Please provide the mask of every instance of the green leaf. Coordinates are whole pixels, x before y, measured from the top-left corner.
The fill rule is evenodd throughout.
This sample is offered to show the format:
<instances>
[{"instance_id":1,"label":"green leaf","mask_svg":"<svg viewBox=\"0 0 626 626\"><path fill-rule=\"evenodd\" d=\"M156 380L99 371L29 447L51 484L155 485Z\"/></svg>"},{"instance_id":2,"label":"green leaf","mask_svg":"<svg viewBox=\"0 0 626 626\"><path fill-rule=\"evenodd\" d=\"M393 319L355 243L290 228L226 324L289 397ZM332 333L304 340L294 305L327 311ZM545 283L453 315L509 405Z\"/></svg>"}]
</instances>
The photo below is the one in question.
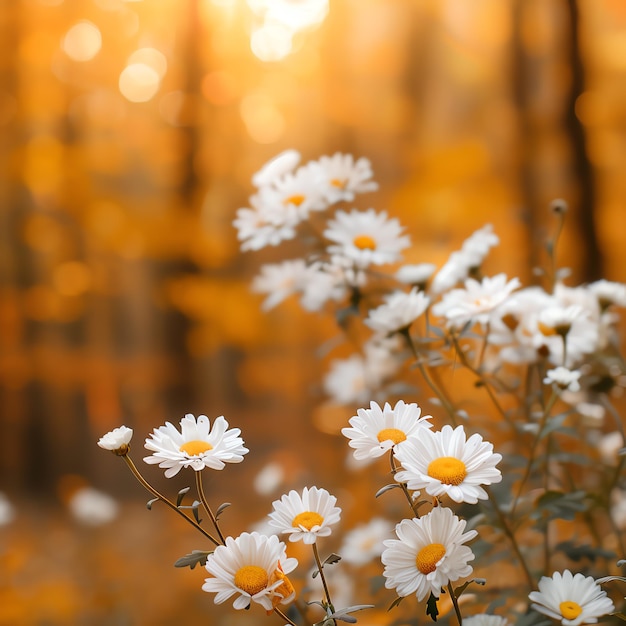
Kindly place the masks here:
<instances>
[{"instance_id":1,"label":"green leaf","mask_svg":"<svg viewBox=\"0 0 626 626\"><path fill-rule=\"evenodd\" d=\"M541 495L535 503L536 509L529 515L533 519L545 522L557 519L573 520L577 512L585 511L587 507L584 501L586 494L584 491L577 491L569 493L553 490L548 490Z\"/></svg>"},{"instance_id":2,"label":"green leaf","mask_svg":"<svg viewBox=\"0 0 626 626\"><path fill-rule=\"evenodd\" d=\"M323 561L322 565L330 565L338 563L341 559L342 558L341 556L334 553L332 553Z\"/></svg>"},{"instance_id":3,"label":"green leaf","mask_svg":"<svg viewBox=\"0 0 626 626\"><path fill-rule=\"evenodd\" d=\"M185 495L189 492L190 488L191 487L184 487L178 492L176 505L178 508L181 504L183 500Z\"/></svg>"},{"instance_id":4,"label":"green leaf","mask_svg":"<svg viewBox=\"0 0 626 626\"><path fill-rule=\"evenodd\" d=\"M397 606L403 601L405 597L404 596L402 597L399 596L394 600L388 608L387 611L389 611L396 607Z\"/></svg>"},{"instance_id":5,"label":"green leaf","mask_svg":"<svg viewBox=\"0 0 626 626\"><path fill-rule=\"evenodd\" d=\"M398 483L393 483L385 486L380 489L376 492L375 497L377 498L385 493L390 490L396 488L400 488L400 484Z\"/></svg>"},{"instance_id":6,"label":"green leaf","mask_svg":"<svg viewBox=\"0 0 626 626\"><path fill-rule=\"evenodd\" d=\"M184 567L190 567L190 569L194 569L196 565L204 566L206 563L208 555L212 553L212 551L207 551L193 550L192 553L186 555L180 558L175 562L174 566L179 568Z\"/></svg>"},{"instance_id":7,"label":"green leaf","mask_svg":"<svg viewBox=\"0 0 626 626\"><path fill-rule=\"evenodd\" d=\"M222 512L232 504L228 502L225 502L220 505L217 509L215 514L215 518L218 519Z\"/></svg>"},{"instance_id":8,"label":"green leaf","mask_svg":"<svg viewBox=\"0 0 626 626\"><path fill-rule=\"evenodd\" d=\"M459 598L465 590L471 583L475 583L481 585L485 585L487 581L483 578L475 578L467 581L458 587L454 589L455 598Z\"/></svg>"},{"instance_id":9,"label":"green leaf","mask_svg":"<svg viewBox=\"0 0 626 626\"><path fill-rule=\"evenodd\" d=\"M431 617L432 621L436 622L438 614L439 614L437 604L438 598L435 597L431 591L429 598L427 602L426 614Z\"/></svg>"}]
</instances>

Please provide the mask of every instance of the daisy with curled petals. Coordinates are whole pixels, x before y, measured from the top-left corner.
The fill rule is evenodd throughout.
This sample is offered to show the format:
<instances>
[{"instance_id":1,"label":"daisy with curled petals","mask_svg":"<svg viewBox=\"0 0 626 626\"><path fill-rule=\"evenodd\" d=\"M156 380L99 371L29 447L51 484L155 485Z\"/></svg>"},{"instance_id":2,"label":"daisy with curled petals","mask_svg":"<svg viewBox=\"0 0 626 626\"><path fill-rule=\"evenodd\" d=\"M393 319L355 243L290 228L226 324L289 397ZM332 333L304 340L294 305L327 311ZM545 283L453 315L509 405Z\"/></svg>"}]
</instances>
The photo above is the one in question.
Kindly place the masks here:
<instances>
[{"instance_id":1,"label":"daisy with curled petals","mask_svg":"<svg viewBox=\"0 0 626 626\"><path fill-rule=\"evenodd\" d=\"M220 604L236 595L233 605L234 609L247 609L253 602L261 605L267 611L272 611L280 604L287 604L295 598L294 588L286 575L295 569L298 560L291 558L287 558L285 544L275 536L267 536L255 532L249 533L245 532L236 538L227 537L224 545L217 546L212 554L208 555L205 567L210 576L202 586L203 591L215 593L214 604Z\"/></svg>"},{"instance_id":2,"label":"daisy with curled petals","mask_svg":"<svg viewBox=\"0 0 626 626\"><path fill-rule=\"evenodd\" d=\"M228 429L228 423L223 416L215 418L212 429L207 415L200 415L197 419L191 414L186 414L180 423L181 428L180 432L169 422L155 430L145 442L145 448L154 452L143 460L149 464L159 464L159 468L166 468L165 475L168 479L174 476L183 468L190 467L197 472L207 468L222 470L226 463L240 463L248 450L240 436L240 429L236 428Z\"/></svg>"},{"instance_id":3,"label":"daisy with curled petals","mask_svg":"<svg viewBox=\"0 0 626 626\"><path fill-rule=\"evenodd\" d=\"M421 408L415 403L406 404L400 399L393 408L386 402L382 408L378 403L371 401L369 409L361 408L357 410L357 415L352 417L349 421L351 428L342 428L342 434L350 440L348 445L354 449L354 457L358 460L374 460L392 449L396 455L411 438L421 437L422 432L431 428L430 415L421 415Z\"/></svg>"},{"instance_id":4,"label":"daisy with curled petals","mask_svg":"<svg viewBox=\"0 0 626 626\"><path fill-rule=\"evenodd\" d=\"M306 544L314 544L318 536L325 537L331 534L331 526L340 520L341 509L335 506L337 499L326 490L315 487L305 488L301 494L294 490L284 495L280 499L273 502L273 512L269 514L270 520L270 525L279 530L281 534L289 534L289 540L293 542L301 540Z\"/></svg>"},{"instance_id":5,"label":"daisy with curled petals","mask_svg":"<svg viewBox=\"0 0 626 626\"><path fill-rule=\"evenodd\" d=\"M464 533L467 521L458 518L450 509L438 506L432 509L430 513L420 518L404 519L395 527L397 538L384 541L386 548L380 557L385 568L382 575L386 578L385 587L396 590L398 596L403 597L414 594L420 602L431 593L438 598L442 589L450 582L470 575L473 571L468 562L475 558L470 548L462 544L474 538L478 534L474 529Z\"/></svg>"},{"instance_id":6,"label":"daisy with curled petals","mask_svg":"<svg viewBox=\"0 0 626 626\"><path fill-rule=\"evenodd\" d=\"M592 577L586 577L580 573L572 574L569 570L565 570L561 573L555 571L552 577L542 577L539 582L539 591L533 591L528 595L533 609L556 620L560 620L563 626L578 626L582 624L597 623L599 618L610 613L615 609L612 601Z\"/></svg>"},{"instance_id":7,"label":"daisy with curled petals","mask_svg":"<svg viewBox=\"0 0 626 626\"><path fill-rule=\"evenodd\" d=\"M332 243L328 247L328 252L348 259L361 269L372 265L380 265L397 262L401 257L401 251L410 246L410 238L406 235L402 235L402 227L397 219L388 217L386 212L377 213L373 208L363 212L354 209L350 212L337 211L334 218L328 222L328 227L324 232L324 237Z\"/></svg>"},{"instance_id":8,"label":"daisy with curled petals","mask_svg":"<svg viewBox=\"0 0 626 626\"><path fill-rule=\"evenodd\" d=\"M462 424L454 429L446 424L441 431L434 432L424 429L418 438L412 438L396 450L396 457L403 469L395 474L396 481L406 483L410 490L425 489L429 495L438 497L446 494L454 501L474 504L480 499L487 499L487 492L480 486L500 482L502 478L500 470L495 465L502 459L501 455L493 452L493 444L484 441L479 434L473 434L466 441L466 435Z\"/></svg>"},{"instance_id":9,"label":"daisy with curled petals","mask_svg":"<svg viewBox=\"0 0 626 626\"><path fill-rule=\"evenodd\" d=\"M127 454L130 448L130 442L133 434L133 430L125 426L120 426L102 436L98 442L98 446L106 450L115 452L117 455L122 456Z\"/></svg>"},{"instance_id":10,"label":"daisy with curled petals","mask_svg":"<svg viewBox=\"0 0 626 626\"><path fill-rule=\"evenodd\" d=\"M429 297L415 287L408 293L397 291L387 296L384 303L376 308L369 311L368 316L363 322L378 333L390 334L407 328L425 312L430 303Z\"/></svg>"}]
</instances>

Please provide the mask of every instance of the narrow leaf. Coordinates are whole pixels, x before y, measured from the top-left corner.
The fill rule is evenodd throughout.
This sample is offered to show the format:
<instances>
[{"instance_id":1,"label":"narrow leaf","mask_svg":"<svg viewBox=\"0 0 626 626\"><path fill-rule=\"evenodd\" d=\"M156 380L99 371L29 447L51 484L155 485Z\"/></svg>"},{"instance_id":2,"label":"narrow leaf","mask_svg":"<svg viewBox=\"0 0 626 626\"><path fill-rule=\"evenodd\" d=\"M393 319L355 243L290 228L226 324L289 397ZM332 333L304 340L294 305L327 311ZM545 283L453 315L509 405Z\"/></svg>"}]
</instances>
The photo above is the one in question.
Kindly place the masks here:
<instances>
[{"instance_id":1,"label":"narrow leaf","mask_svg":"<svg viewBox=\"0 0 626 626\"><path fill-rule=\"evenodd\" d=\"M323 561L323 565L327 565L326 564L330 565L338 563L341 559L341 556L338 555L334 553L332 553Z\"/></svg>"},{"instance_id":2,"label":"narrow leaf","mask_svg":"<svg viewBox=\"0 0 626 626\"><path fill-rule=\"evenodd\" d=\"M232 504L228 502L225 502L220 505L217 509L215 514L215 518L218 519L222 512Z\"/></svg>"},{"instance_id":3,"label":"narrow leaf","mask_svg":"<svg viewBox=\"0 0 626 626\"><path fill-rule=\"evenodd\" d=\"M152 510L152 505L160 499L157 497L150 500L146 503L146 506L148 510Z\"/></svg>"},{"instance_id":4,"label":"narrow leaf","mask_svg":"<svg viewBox=\"0 0 626 626\"><path fill-rule=\"evenodd\" d=\"M388 608L387 611L389 611L400 604L400 603L404 600L405 596L400 597L400 596L394 600Z\"/></svg>"},{"instance_id":5,"label":"narrow leaf","mask_svg":"<svg viewBox=\"0 0 626 626\"><path fill-rule=\"evenodd\" d=\"M377 498L381 495L390 490L396 488L400 488L400 485L397 483L392 483L394 484L389 484L383 487L376 492L375 497Z\"/></svg>"},{"instance_id":6,"label":"narrow leaf","mask_svg":"<svg viewBox=\"0 0 626 626\"><path fill-rule=\"evenodd\" d=\"M178 493L177 498L177 502L176 504L178 508L181 504L183 500L185 495L189 492L190 488L191 487L183 487Z\"/></svg>"}]
</instances>

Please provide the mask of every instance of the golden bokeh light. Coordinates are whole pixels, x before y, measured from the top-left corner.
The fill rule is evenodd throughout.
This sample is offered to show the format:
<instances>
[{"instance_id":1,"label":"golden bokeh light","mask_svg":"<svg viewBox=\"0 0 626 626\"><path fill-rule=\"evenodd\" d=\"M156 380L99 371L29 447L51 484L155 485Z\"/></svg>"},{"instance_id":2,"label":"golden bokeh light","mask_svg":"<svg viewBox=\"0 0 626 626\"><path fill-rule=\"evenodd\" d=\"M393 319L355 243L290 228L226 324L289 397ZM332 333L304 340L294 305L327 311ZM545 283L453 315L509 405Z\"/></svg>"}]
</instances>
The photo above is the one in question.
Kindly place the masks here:
<instances>
[{"instance_id":1,"label":"golden bokeh light","mask_svg":"<svg viewBox=\"0 0 626 626\"><path fill-rule=\"evenodd\" d=\"M131 63L124 68L121 73L119 79L119 89L122 95L128 100L135 103L146 102L152 99L158 91L160 86L160 74L152 67L144 63Z\"/></svg>"},{"instance_id":2,"label":"golden bokeh light","mask_svg":"<svg viewBox=\"0 0 626 626\"><path fill-rule=\"evenodd\" d=\"M71 27L64 36L62 43L62 47L67 56L73 60L79 62L85 62L94 58L98 53L102 46L102 38L101 33L97 26L91 22L86 20L82 20Z\"/></svg>"}]
</instances>

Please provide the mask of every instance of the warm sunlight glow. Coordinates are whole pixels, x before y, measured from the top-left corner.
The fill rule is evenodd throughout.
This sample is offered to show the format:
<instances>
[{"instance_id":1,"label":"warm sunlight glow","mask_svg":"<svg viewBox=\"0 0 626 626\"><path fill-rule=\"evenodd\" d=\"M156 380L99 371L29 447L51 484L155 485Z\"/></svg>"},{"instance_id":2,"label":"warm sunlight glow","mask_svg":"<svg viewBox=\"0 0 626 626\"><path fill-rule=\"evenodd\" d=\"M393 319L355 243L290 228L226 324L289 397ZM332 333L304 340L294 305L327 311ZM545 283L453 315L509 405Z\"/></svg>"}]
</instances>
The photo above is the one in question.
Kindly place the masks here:
<instances>
[{"instance_id":1,"label":"warm sunlight glow","mask_svg":"<svg viewBox=\"0 0 626 626\"><path fill-rule=\"evenodd\" d=\"M323 21L328 12L328 0L247 0L248 5L257 19L251 38L251 48L256 57L264 61L278 61L289 55L292 51L292 37L300 32L317 26Z\"/></svg>"},{"instance_id":2,"label":"warm sunlight glow","mask_svg":"<svg viewBox=\"0 0 626 626\"><path fill-rule=\"evenodd\" d=\"M157 71L152 67L143 63L134 63L125 67L121 73L119 79L119 87L120 91L125 98L132 102L146 102L153 98L160 86L160 77Z\"/></svg>"},{"instance_id":3,"label":"warm sunlight glow","mask_svg":"<svg viewBox=\"0 0 626 626\"><path fill-rule=\"evenodd\" d=\"M264 94L259 92L253 92L243 98L240 108L241 115L249 135L254 140L259 143L264 144L272 143L278 140L284 132L286 123L284 117L271 98Z\"/></svg>"},{"instance_id":4,"label":"warm sunlight glow","mask_svg":"<svg viewBox=\"0 0 626 626\"><path fill-rule=\"evenodd\" d=\"M155 48L146 47L137 50L131 54L128 60L128 64L143 64L148 66L155 70L161 80L167 71L167 60L164 54Z\"/></svg>"},{"instance_id":5,"label":"warm sunlight glow","mask_svg":"<svg viewBox=\"0 0 626 626\"><path fill-rule=\"evenodd\" d=\"M91 60L100 51L102 43L102 39L100 31L97 26L88 21L81 21L72 26L65 35L62 42L62 47L65 53L74 61L83 62Z\"/></svg>"}]
</instances>

